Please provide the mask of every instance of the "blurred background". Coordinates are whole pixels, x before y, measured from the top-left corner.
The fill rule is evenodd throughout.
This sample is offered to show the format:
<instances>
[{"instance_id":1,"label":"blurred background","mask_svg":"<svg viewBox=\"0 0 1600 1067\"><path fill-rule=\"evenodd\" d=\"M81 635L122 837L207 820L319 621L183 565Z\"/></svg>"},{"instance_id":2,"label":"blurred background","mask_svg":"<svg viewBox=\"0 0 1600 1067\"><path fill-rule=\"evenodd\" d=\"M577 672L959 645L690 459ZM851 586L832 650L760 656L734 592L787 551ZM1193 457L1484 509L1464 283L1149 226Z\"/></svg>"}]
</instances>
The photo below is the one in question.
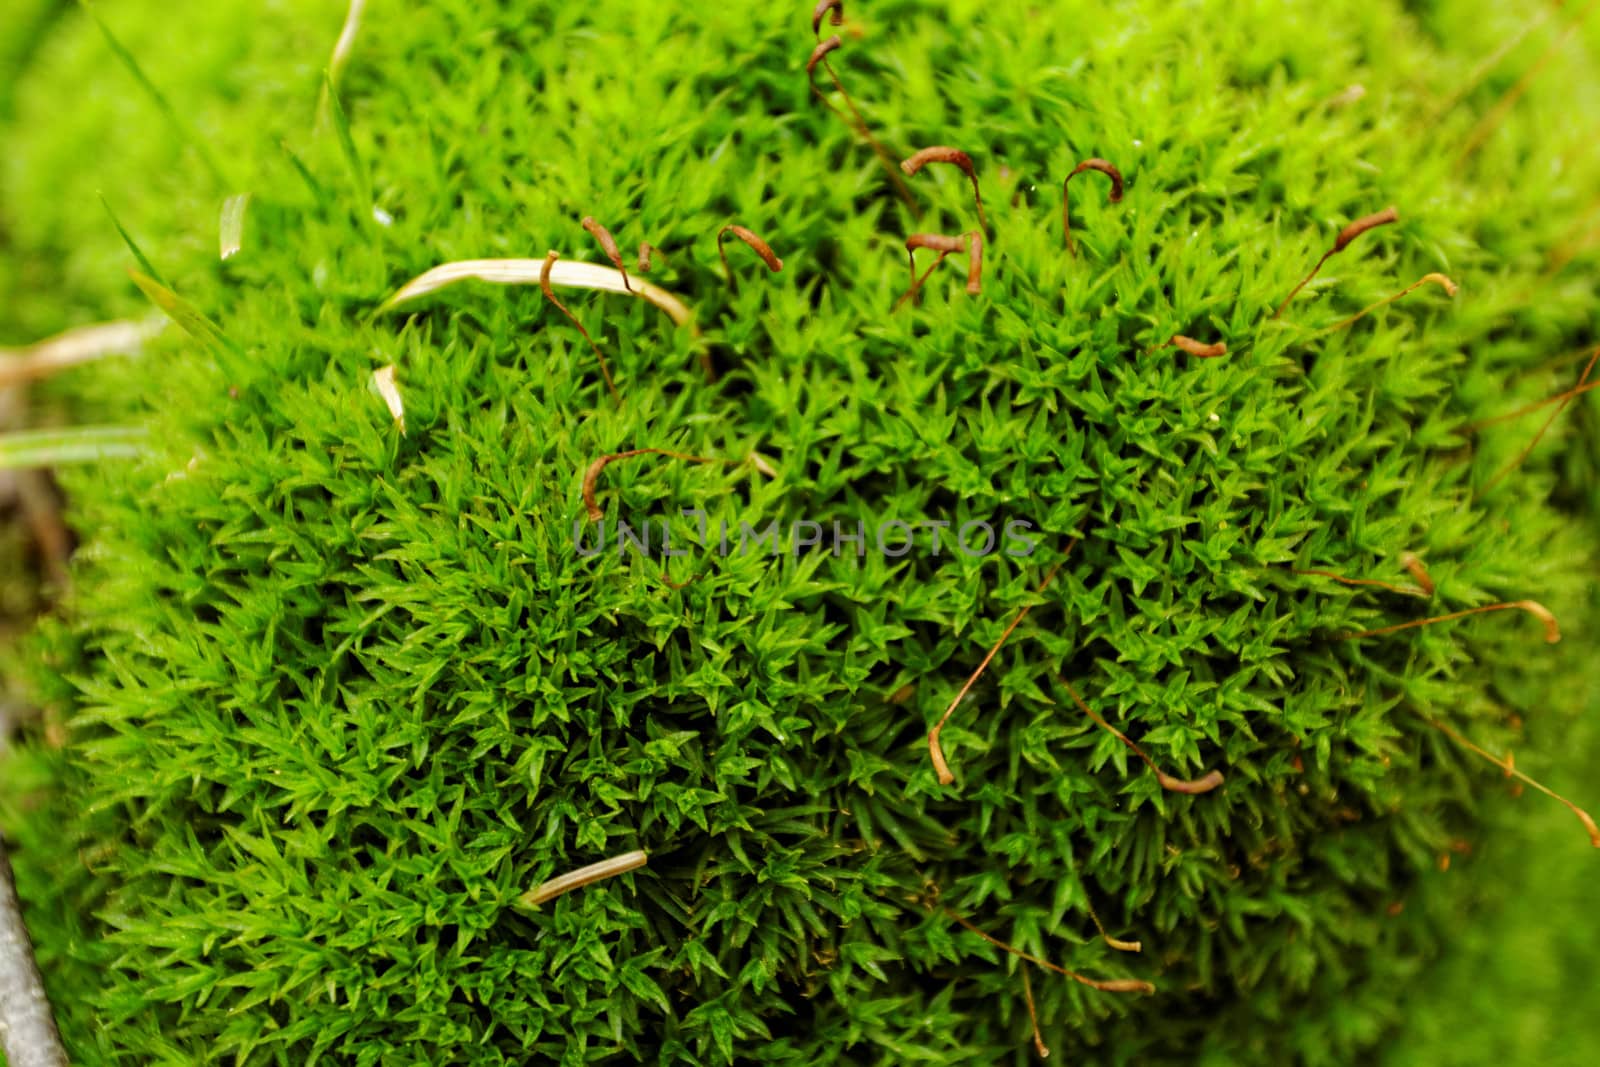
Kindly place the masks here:
<instances>
[{"instance_id":1,"label":"blurred background","mask_svg":"<svg viewBox=\"0 0 1600 1067\"><path fill-rule=\"evenodd\" d=\"M132 358L160 321L126 277L127 252L99 199L102 191L131 232L162 235L164 255L177 259L215 253L215 216L215 204L197 194L201 165L170 126L151 119L151 103L109 56L104 42L76 3L63 0L0 0L0 435L116 421L119 401L96 384L95 360ZM1383 1049L1384 1064L1591 1066L1600 1062L1600 859L1575 830L1570 813L1530 792L1516 799L1506 790L1492 827L1468 854L1454 857L1405 905L1470 916L1463 935L1419 982L1393 993L1409 1015L1406 1027ZM316 82L345 13L345 1L217 3L212 0L162 0L162 18L119 17L118 32L202 136L224 154L255 136L229 125L241 102L303 109L303 86ZM55 609L65 589L73 545L71 502L29 437L0 450L0 740L32 711L15 677L20 637ZM1522 38L1529 21L1584 6L1541 2L1527 4L1422 2L1404 5L1426 31L1447 39L1468 66L1520 40L1504 64L1505 88L1563 32L1561 18ZM1572 724L1529 722L1529 730L1567 730L1564 761L1531 769L1558 792L1600 803L1600 703L1591 684L1587 716ZM1555 114L1571 106L1565 71L1595 70L1600 51L1600 16L1563 42L1561 60L1521 105ZM1594 274L1600 240L1599 212L1592 241L1580 231L1569 272ZM114 328L42 349L34 344L67 331L111 323ZM98 5L108 15L154 5L122 0ZM1577 414L1588 432L1585 447L1596 452L1594 416ZM1600 114L1587 114L1595 148L1600 153Z\"/></svg>"}]
</instances>

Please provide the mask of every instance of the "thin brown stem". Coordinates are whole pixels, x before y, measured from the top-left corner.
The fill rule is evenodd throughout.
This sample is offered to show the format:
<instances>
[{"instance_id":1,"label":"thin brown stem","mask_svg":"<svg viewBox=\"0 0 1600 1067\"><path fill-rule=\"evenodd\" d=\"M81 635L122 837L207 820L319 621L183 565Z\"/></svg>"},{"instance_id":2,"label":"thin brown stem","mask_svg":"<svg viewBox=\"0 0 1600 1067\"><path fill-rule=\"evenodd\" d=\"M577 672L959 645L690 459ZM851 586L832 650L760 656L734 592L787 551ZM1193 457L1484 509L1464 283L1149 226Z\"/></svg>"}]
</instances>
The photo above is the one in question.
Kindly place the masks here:
<instances>
[{"instance_id":1,"label":"thin brown stem","mask_svg":"<svg viewBox=\"0 0 1600 1067\"><path fill-rule=\"evenodd\" d=\"M933 272L943 263L950 253L942 251L920 277L914 275L915 266L914 254L908 252L912 266L913 276L910 288L898 299L893 307L891 312L896 312L908 301L916 296Z\"/></svg>"},{"instance_id":2,"label":"thin brown stem","mask_svg":"<svg viewBox=\"0 0 1600 1067\"><path fill-rule=\"evenodd\" d=\"M1546 276L1557 272L1579 254L1596 243L1596 239L1600 237L1600 199L1596 199L1579 212L1568 231L1569 236L1553 248L1550 257L1550 265L1545 272Z\"/></svg>"},{"instance_id":3,"label":"thin brown stem","mask_svg":"<svg viewBox=\"0 0 1600 1067\"><path fill-rule=\"evenodd\" d=\"M983 249L983 238L981 232L975 230L956 236L937 234L911 234L906 240L911 286L895 304L894 311L916 295L928 277L947 255L965 251L968 257L967 293L978 296L982 291L981 280ZM932 266L919 279L916 275L915 252L919 249L930 249L940 253Z\"/></svg>"},{"instance_id":4,"label":"thin brown stem","mask_svg":"<svg viewBox=\"0 0 1600 1067\"><path fill-rule=\"evenodd\" d=\"M1468 428L1468 432L1476 432L1489 427L1514 420L1553 405L1559 405L1563 408L1575 398L1600 388L1600 382L1592 382L1574 388L1543 400L1519 408L1511 412L1472 424Z\"/></svg>"},{"instance_id":5,"label":"thin brown stem","mask_svg":"<svg viewBox=\"0 0 1600 1067\"><path fill-rule=\"evenodd\" d=\"M1049 1058L1050 1051L1043 1039L1039 1024L1037 1010L1031 986L1029 970L1024 966L1021 970L1026 1004L1032 1029L1032 1034L1037 1053L1042 1058Z\"/></svg>"},{"instance_id":6,"label":"thin brown stem","mask_svg":"<svg viewBox=\"0 0 1600 1067\"><path fill-rule=\"evenodd\" d=\"M1513 756L1509 755L1503 759L1498 758L1481 748L1447 725L1419 712L1419 716L1426 722L1469 751L1501 768L1507 777L1514 778L1564 805L1577 816L1584 826L1593 847L1600 848L1600 827L1586 811L1516 768Z\"/></svg>"},{"instance_id":7,"label":"thin brown stem","mask_svg":"<svg viewBox=\"0 0 1600 1067\"><path fill-rule=\"evenodd\" d=\"M842 46L842 40L837 34L816 45L808 60L806 69L812 93L857 132L868 144L888 174L898 193L915 214L917 207L915 197L897 169L893 158L872 133L852 98L833 69L827 57L833 51ZM825 69L835 89L844 100L853 119L845 117L827 98L816 83L814 73L819 64Z\"/></svg>"},{"instance_id":8,"label":"thin brown stem","mask_svg":"<svg viewBox=\"0 0 1600 1067\"><path fill-rule=\"evenodd\" d=\"M1290 293L1271 318L1276 319L1280 317L1289 304L1320 272L1322 268L1335 253L1332 249L1321 257L1308 274Z\"/></svg>"},{"instance_id":9,"label":"thin brown stem","mask_svg":"<svg viewBox=\"0 0 1600 1067\"><path fill-rule=\"evenodd\" d=\"M1529 443L1520 453L1494 474L1484 486L1474 494L1474 500L1485 496L1502 481L1522 465L1541 442L1550 429L1581 391L1586 387L1600 357L1600 348L1596 348L1580 376L1577 388L1568 392L1545 421Z\"/></svg>"},{"instance_id":10,"label":"thin brown stem","mask_svg":"<svg viewBox=\"0 0 1600 1067\"><path fill-rule=\"evenodd\" d=\"M1559 642L1561 635L1558 621L1550 611L1538 602L1530 600L1498 603L1366 631L1337 635L1336 640L1352 640L1384 635L1483 614L1512 610L1523 611L1539 619L1544 625L1546 642L1552 644Z\"/></svg>"},{"instance_id":11,"label":"thin brown stem","mask_svg":"<svg viewBox=\"0 0 1600 1067\"><path fill-rule=\"evenodd\" d=\"M911 286L895 305L894 311L918 293L927 279L948 255L966 250L965 238L947 235L914 233L906 238L905 245L908 256L908 270ZM915 252L919 249L931 249L939 253L934 262L920 278L916 275Z\"/></svg>"},{"instance_id":12,"label":"thin brown stem","mask_svg":"<svg viewBox=\"0 0 1600 1067\"><path fill-rule=\"evenodd\" d=\"M639 273L648 273L652 268L653 263L652 256L660 253L660 250L647 241L643 241L639 244L637 259L637 269Z\"/></svg>"},{"instance_id":13,"label":"thin brown stem","mask_svg":"<svg viewBox=\"0 0 1600 1067\"><path fill-rule=\"evenodd\" d=\"M1429 126L1436 126L1503 61L1532 34L1548 22L1559 10L1562 0L1557 0L1556 4L1547 8L1536 18L1523 25L1518 31L1507 38L1504 43L1476 66L1463 81L1436 110Z\"/></svg>"},{"instance_id":14,"label":"thin brown stem","mask_svg":"<svg viewBox=\"0 0 1600 1067\"><path fill-rule=\"evenodd\" d=\"M605 383L614 400L621 404L622 400L616 388L603 352L580 321L554 294L550 279L552 267L560 257L554 250L548 252L540 273L540 286L545 297L568 319L574 324L597 355Z\"/></svg>"},{"instance_id":15,"label":"thin brown stem","mask_svg":"<svg viewBox=\"0 0 1600 1067\"><path fill-rule=\"evenodd\" d=\"M1559 273L1580 256L1600 246L1600 225L1580 236L1553 249L1549 257L1546 269L1541 276L1541 280L1549 280Z\"/></svg>"},{"instance_id":16,"label":"thin brown stem","mask_svg":"<svg viewBox=\"0 0 1600 1067\"><path fill-rule=\"evenodd\" d=\"M1107 931L1091 902L1089 901L1085 889L1085 899L1086 907L1094 924L1102 939L1108 946L1118 951L1130 953L1142 953L1142 943L1138 941L1124 941L1111 936Z\"/></svg>"},{"instance_id":17,"label":"thin brown stem","mask_svg":"<svg viewBox=\"0 0 1600 1067\"><path fill-rule=\"evenodd\" d=\"M615 461L653 454L687 462L702 463L727 462L716 458L697 456L656 448L641 448L600 456L587 467L581 483L581 496L590 520L597 522L604 520L604 512L597 502L596 493L598 479L606 467Z\"/></svg>"},{"instance_id":18,"label":"thin brown stem","mask_svg":"<svg viewBox=\"0 0 1600 1067\"><path fill-rule=\"evenodd\" d=\"M1402 299L1423 286L1430 284L1437 284L1453 299L1459 292L1459 287L1448 277L1439 273L1429 273L1416 282L1402 290L1368 306L1352 316L1332 326L1325 328L1319 334L1328 334L1347 328L1376 310Z\"/></svg>"},{"instance_id":19,"label":"thin brown stem","mask_svg":"<svg viewBox=\"0 0 1600 1067\"><path fill-rule=\"evenodd\" d=\"M900 168L907 177L914 177L927 163L943 163L956 166L966 175L972 186L980 228L984 231L988 230L976 169L971 157L965 152L950 146L932 146L918 151L900 163Z\"/></svg>"},{"instance_id":20,"label":"thin brown stem","mask_svg":"<svg viewBox=\"0 0 1600 1067\"><path fill-rule=\"evenodd\" d=\"M1014 631L1028 615L1032 607L1030 603L1021 608L949 704L936 724L928 733L928 742L930 757L940 784L947 785L953 783L954 779L940 745L939 736L955 709L970 690ZM1040 595L1049 586L1077 543L1075 539L1068 544L1062 560L1050 568L1036 591Z\"/></svg>"},{"instance_id":21,"label":"thin brown stem","mask_svg":"<svg viewBox=\"0 0 1600 1067\"><path fill-rule=\"evenodd\" d=\"M596 238L604 253L621 274L623 286L627 292L633 293L618 246L611 233L592 216L585 216L581 221L582 227Z\"/></svg>"},{"instance_id":22,"label":"thin brown stem","mask_svg":"<svg viewBox=\"0 0 1600 1067\"><path fill-rule=\"evenodd\" d=\"M1078 164L1063 182L1062 196L1063 200L1062 217L1065 244L1071 255L1076 256L1077 250L1071 231L1069 186L1072 179L1086 170L1104 174L1111 182L1111 190L1107 200L1114 204L1122 202L1124 192L1124 181L1120 170L1113 164L1101 158L1091 158Z\"/></svg>"},{"instance_id":23,"label":"thin brown stem","mask_svg":"<svg viewBox=\"0 0 1600 1067\"><path fill-rule=\"evenodd\" d=\"M1315 279L1328 260L1345 249L1356 239L1370 230L1400 221L1396 208L1391 206L1381 211L1355 220L1340 231L1332 248L1321 257L1311 271L1288 295L1271 318L1280 318L1289 305L1300 292Z\"/></svg>"},{"instance_id":24,"label":"thin brown stem","mask_svg":"<svg viewBox=\"0 0 1600 1067\"><path fill-rule=\"evenodd\" d=\"M1582 362L1593 354L1596 346L1593 342L1587 342L1581 347L1569 349L1558 355L1542 362L1522 369L1510 381L1519 382L1555 371L1559 371ZM1474 425L1476 426L1489 425L1499 421L1508 421L1502 418Z\"/></svg>"},{"instance_id":25,"label":"thin brown stem","mask_svg":"<svg viewBox=\"0 0 1600 1067\"><path fill-rule=\"evenodd\" d=\"M945 913L963 927L998 948L1018 958L1070 979L1081 984L1101 991L1123 993L1155 993L1155 987L1147 981L1130 979L1102 980L1090 978L1025 952L987 933L953 910L945 907Z\"/></svg>"},{"instance_id":26,"label":"thin brown stem","mask_svg":"<svg viewBox=\"0 0 1600 1067\"><path fill-rule=\"evenodd\" d=\"M1434 590L1430 579L1425 586L1419 579L1419 588L1398 585L1381 580L1352 578L1328 570L1292 568L1293 574L1325 578L1348 586L1380 588L1398 594L1426 599L1432 595ZM1420 572L1422 578L1426 578L1426 572L1421 570L1420 560L1408 555L1416 564L1417 569L1411 571L1414 577ZM1404 566L1406 557L1401 557Z\"/></svg>"},{"instance_id":27,"label":"thin brown stem","mask_svg":"<svg viewBox=\"0 0 1600 1067\"><path fill-rule=\"evenodd\" d=\"M1598 5L1592 2L1575 15L1564 31L1534 62L1528 70L1480 121L1471 132L1457 161L1457 167L1464 166L1501 124L1539 76L1559 54L1568 41L1581 29L1583 24Z\"/></svg>"},{"instance_id":28,"label":"thin brown stem","mask_svg":"<svg viewBox=\"0 0 1600 1067\"><path fill-rule=\"evenodd\" d=\"M1225 780L1221 772L1214 770L1209 771L1199 779L1193 780L1180 779L1167 774L1147 755L1143 749L1090 708L1068 681L1058 675L1058 680L1070 695L1075 705L1098 725L1117 738L1135 754L1156 777L1163 789L1188 795L1198 795L1210 792L1223 784Z\"/></svg>"},{"instance_id":29,"label":"thin brown stem","mask_svg":"<svg viewBox=\"0 0 1600 1067\"><path fill-rule=\"evenodd\" d=\"M762 260L771 272L780 272L783 267L782 261L772 250L765 241L749 229L737 224L727 224L719 231L717 237L717 246L725 277L730 288L736 288L723 244L725 235L730 232L754 251Z\"/></svg>"}]
</instances>

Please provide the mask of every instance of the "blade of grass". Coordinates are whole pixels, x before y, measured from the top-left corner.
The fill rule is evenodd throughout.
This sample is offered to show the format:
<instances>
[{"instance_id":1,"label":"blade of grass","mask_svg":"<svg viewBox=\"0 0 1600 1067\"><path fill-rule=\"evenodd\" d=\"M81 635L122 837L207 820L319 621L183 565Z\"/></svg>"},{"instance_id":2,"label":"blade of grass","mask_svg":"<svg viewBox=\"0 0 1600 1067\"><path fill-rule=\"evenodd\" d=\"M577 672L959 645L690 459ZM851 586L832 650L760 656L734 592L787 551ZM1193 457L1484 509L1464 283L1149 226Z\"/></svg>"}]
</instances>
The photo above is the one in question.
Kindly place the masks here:
<instances>
[{"instance_id":1,"label":"blade of grass","mask_svg":"<svg viewBox=\"0 0 1600 1067\"><path fill-rule=\"evenodd\" d=\"M291 165L308 189L316 203L320 206L326 206L328 198L326 191L297 153L290 147L286 141L280 141L279 145Z\"/></svg>"},{"instance_id":2,"label":"blade of grass","mask_svg":"<svg viewBox=\"0 0 1600 1067\"><path fill-rule=\"evenodd\" d=\"M369 174L353 140L347 116L326 70L323 84L328 100L329 113L331 117L343 157L360 201L359 213L364 220L369 217L373 201L372 188Z\"/></svg>"},{"instance_id":3,"label":"blade of grass","mask_svg":"<svg viewBox=\"0 0 1600 1067\"><path fill-rule=\"evenodd\" d=\"M546 300L557 308L581 334L595 353L608 391L619 406L623 401L615 385L604 352L577 316L554 294L550 279L552 268L560 260L557 251L551 250L548 254L541 269L540 288ZM624 286L627 281L624 275Z\"/></svg>"},{"instance_id":4,"label":"blade of grass","mask_svg":"<svg viewBox=\"0 0 1600 1067\"><path fill-rule=\"evenodd\" d=\"M81 7L95 23L111 50L155 104L183 141L193 148L216 183L223 188L232 185L211 149L179 114L159 88L149 79L136 59L118 39L88 0L80 0Z\"/></svg>"},{"instance_id":5,"label":"blade of grass","mask_svg":"<svg viewBox=\"0 0 1600 1067\"><path fill-rule=\"evenodd\" d=\"M613 877L639 869L647 864L648 856L643 850L635 850L584 867L545 882L522 895L519 902L528 907L537 907L560 895L604 879Z\"/></svg>"},{"instance_id":6,"label":"blade of grass","mask_svg":"<svg viewBox=\"0 0 1600 1067\"><path fill-rule=\"evenodd\" d=\"M403 400L398 388L395 365L389 364L374 371L371 380L371 386L383 400L392 417L394 424L403 437L406 431Z\"/></svg>"},{"instance_id":7,"label":"blade of grass","mask_svg":"<svg viewBox=\"0 0 1600 1067\"><path fill-rule=\"evenodd\" d=\"M328 82L336 90L344 68L347 64L358 33L366 4L366 0L350 0L346 16L328 63Z\"/></svg>"},{"instance_id":8,"label":"blade of grass","mask_svg":"<svg viewBox=\"0 0 1600 1067\"><path fill-rule=\"evenodd\" d=\"M250 193L241 193L229 197L224 201L219 218L219 258L226 261L242 249L245 216L251 199Z\"/></svg>"},{"instance_id":9,"label":"blade of grass","mask_svg":"<svg viewBox=\"0 0 1600 1067\"><path fill-rule=\"evenodd\" d=\"M59 371L108 356L137 354L144 342L164 329L165 320L159 317L138 321L124 320L75 328L22 349L0 349L0 388L49 377Z\"/></svg>"},{"instance_id":10,"label":"blade of grass","mask_svg":"<svg viewBox=\"0 0 1600 1067\"><path fill-rule=\"evenodd\" d=\"M540 259L480 259L451 262L437 266L410 280L380 305L376 313L385 313L402 304L468 279L503 285L539 285L545 261ZM625 286L621 273L612 267L578 260L562 259L552 265L549 280L552 285L603 291L632 296L646 300L662 310L679 326L689 326L696 335L693 312L674 295L641 279L631 277Z\"/></svg>"},{"instance_id":11,"label":"blade of grass","mask_svg":"<svg viewBox=\"0 0 1600 1067\"><path fill-rule=\"evenodd\" d=\"M133 268L129 268L128 273L131 279L156 306L194 338L209 345L219 345L230 349L234 347L219 326L169 287Z\"/></svg>"},{"instance_id":12,"label":"blade of grass","mask_svg":"<svg viewBox=\"0 0 1600 1067\"><path fill-rule=\"evenodd\" d=\"M100 194L99 199L105 211L119 235L145 274L165 285L165 279L147 257L129 232L123 225L104 195Z\"/></svg>"},{"instance_id":13,"label":"blade of grass","mask_svg":"<svg viewBox=\"0 0 1600 1067\"><path fill-rule=\"evenodd\" d=\"M21 431L0 435L0 470L49 467L142 455L146 432L138 427L117 427L113 426Z\"/></svg>"}]
</instances>

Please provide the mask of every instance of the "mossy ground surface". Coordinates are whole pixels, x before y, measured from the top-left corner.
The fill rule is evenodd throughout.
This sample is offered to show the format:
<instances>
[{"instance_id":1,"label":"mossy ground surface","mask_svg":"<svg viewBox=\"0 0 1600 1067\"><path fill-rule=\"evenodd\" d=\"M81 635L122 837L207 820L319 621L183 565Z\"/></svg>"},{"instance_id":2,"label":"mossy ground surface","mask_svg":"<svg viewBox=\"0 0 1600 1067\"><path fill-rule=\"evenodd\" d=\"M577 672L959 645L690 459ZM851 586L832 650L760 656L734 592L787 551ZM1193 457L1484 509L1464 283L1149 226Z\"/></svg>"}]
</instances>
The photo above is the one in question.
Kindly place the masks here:
<instances>
[{"instance_id":1,"label":"mossy ground surface","mask_svg":"<svg viewBox=\"0 0 1600 1067\"><path fill-rule=\"evenodd\" d=\"M173 131L78 12L59 17L15 90L5 174L7 328L27 335L142 308L97 190L175 289L222 325L227 343L204 346L173 329L149 356L73 379L82 417L148 424L153 455L71 480L84 549L72 599L35 645L34 693L66 744L41 729L7 765L2 808L65 1033L83 1062L587 1062L1022 1062L1032 1055L1017 966L927 903L931 893L994 934L1082 972L1155 981L1157 996L1120 998L1033 973L1047 1042L1075 1063L1342 1063L1387 1037L1397 1063L1569 1057L1600 1042L1575 1000L1594 926L1562 939L1547 905L1580 894L1592 852L1566 811L1521 798L1421 721L1432 714L1581 794L1569 719L1597 702L1585 665L1594 635L1595 425L1578 407L1512 480L1474 500L1538 422L1467 435L1465 425L1570 384L1579 364L1551 360L1594 337L1592 255L1546 278L1551 253L1597 223L1599 80L1585 72L1600 26L1573 37L1471 160L1459 159L1475 125L1557 34L1546 26L1442 117L1451 93L1531 15L1481 3L877 4L854 7L835 69L894 150L953 143L977 157L992 223L981 298L947 266L918 308L889 313L905 284L904 234L972 228L965 180L933 168L911 182L924 213L914 222L867 149L806 91L807 11L788 5L435 5L371 11L339 90L356 158L315 104L343 5L173 2L100 8L191 131ZM614 515L661 518L690 503L731 522L1029 519L1044 531L1035 557L700 558L672 563L673 589L654 560L580 557L570 546L583 469L599 454L639 446L770 462L776 470L635 461L606 471L601 498ZM389 317L371 312L402 281L444 260L544 254L599 260L582 215L665 252L652 277L696 308L699 342L640 301L564 293L609 356L626 406L611 403L583 339L530 288L466 286ZM1358 643L1334 637L1438 611L1527 597L1556 610L1567 641L1543 647L1534 621L1505 614ZM1059 673L1174 773L1225 772L1216 794L1175 797L1066 701ZM1018 607L1036 604L944 735L958 782L936 785L922 737ZM527 912L516 896L551 875L635 847L652 853L647 870ZM1293 574L1293 566L1392 579L1400 552L1421 552L1441 587L1432 606ZM1404 218L1339 256L1277 325L1270 313L1347 220L1393 202ZM1092 175L1073 183L1078 259L1061 250L1058 181L1085 156L1112 158L1129 178L1119 206ZM721 283L713 234L731 220L760 232L786 261L775 276L736 248L737 292ZM1332 335L1317 332L1432 270L1463 285L1453 303L1428 290ZM242 253L217 264L216 211L238 191L254 194ZM1177 332L1230 343L1230 358L1206 362L1148 348ZM408 433L398 434L367 380L397 364ZM1094 936L1089 906L1147 952L1118 956ZM1436 858L1461 840L1479 852L1440 875ZM1461 951L1435 976L1424 965L1446 943ZM1076 537L1053 586L1031 593Z\"/></svg>"}]
</instances>

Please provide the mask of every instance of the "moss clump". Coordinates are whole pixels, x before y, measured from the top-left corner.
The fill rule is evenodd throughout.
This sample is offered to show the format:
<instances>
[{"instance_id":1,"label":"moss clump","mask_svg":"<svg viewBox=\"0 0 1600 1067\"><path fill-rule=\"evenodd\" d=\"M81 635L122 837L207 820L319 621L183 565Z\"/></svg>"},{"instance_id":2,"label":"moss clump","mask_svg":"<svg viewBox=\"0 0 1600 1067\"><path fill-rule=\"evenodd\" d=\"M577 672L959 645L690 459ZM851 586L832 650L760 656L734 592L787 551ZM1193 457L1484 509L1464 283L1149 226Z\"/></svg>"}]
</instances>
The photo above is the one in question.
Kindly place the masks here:
<instances>
[{"instance_id":1,"label":"moss clump","mask_svg":"<svg viewBox=\"0 0 1600 1067\"><path fill-rule=\"evenodd\" d=\"M339 92L351 137L313 126L314 76L282 107L296 59L237 58L279 73L224 112L226 189L185 155L112 196L157 266L227 334L222 342L171 338L159 357L103 372L101 389L135 398L156 442L150 460L84 475L72 486L86 546L70 611L40 637L39 698L67 731L59 749L42 733L7 763L7 825L69 1041L84 1061L395 1062L988 1062L1031 1055L1019 966L951 916L1086 975L1155 982L1152 998L1110 994L1034 972L1043 1039L1064 1059L1100 1062L1346 1062L1399 1020L1393 987L1414 977L1450 924L1403 902L1423 871L1474 829L1496 777L1424 723L1428 715L1496 747L1514 740L1516 718L1572 711L1572 666L1531 621L1507 613L1353 642L1340 636L1502 600L1539 600L1580 644L1589 626L1588 469L1547 446L1491 494L1474 495L1531 435L1523 423L1472 436L1466 426L1571 379L1549 357L1588 338L1587 288L1538 278L1600 168L1583 149L1600 85L1566 62L1465 162L1455 152L1510 79L1492 80L1432 121L1503 25L1473 4L1440 5L1420 22L1391 3L875 6L857 13L833 62L878 136L898 149L955 144L977 159L992 223L980 297L948 267L899 315L905 234L971 230L970 187L951 167L917 175L915 220L850 127L810 99L801 67L813 44L804 10L667 9L601 1L579 7L442 3L366 29ZM599 482L606 514L636 522L701 507L712 529L827 524L1032 522L1034 553L969 555L923 532L909 555L698 551L679 561L577 551L584 472L599 455L650 447L732 463L619 462ZM662 249L652 279L695 307L698 338L640 300L562 295L607 354L625 404L611 402L590 347L534 288L453 288L393 316L371 313L401 282L443 261L483 257L601 258L579 221L592 214L623 242ZM80 20L18 99L23 119L82 62L110 81L104 46ZM1019 607L1034 605L943 734L956 784L936 783L924 735ZM1206 796L1172 795L1072 703L1060 678L1174 774L1227 776ZM1128 180L1121 205L1074 184L1075 259L1063 251L1058 181L1089 156L1111 157ZM1403 217L1339 256L1278 323L1270 315L1348 220L1392 203ZM553 876L637 848L648 867L527 910L518 897ZM721 282L714 234L730 221L751 227L784 259L781 274L740 258L737 291ZM1395 579L1405 551L1426 558L1439 588L1432 604L1298 573ZM1433 270L1464 285L1458 303L1421 293L1332 334L1319 331ZM213 219L224 195L254 194L244 251L218 266ZM101 232L58 205L37 238L108 257ZM406 433L368 388L374 369L397 365ZM1160 345L1176 334L1229 343L1228 357L1202 361ZM35 131L16 162L69 156L71 138ZM1119 955L1096 936L1090 910L1145 952ZM287 5L289 12L334 38L328 5ZM183 41L196 69L213 56L199 33Z\"/></svg>"}]
</instances>

